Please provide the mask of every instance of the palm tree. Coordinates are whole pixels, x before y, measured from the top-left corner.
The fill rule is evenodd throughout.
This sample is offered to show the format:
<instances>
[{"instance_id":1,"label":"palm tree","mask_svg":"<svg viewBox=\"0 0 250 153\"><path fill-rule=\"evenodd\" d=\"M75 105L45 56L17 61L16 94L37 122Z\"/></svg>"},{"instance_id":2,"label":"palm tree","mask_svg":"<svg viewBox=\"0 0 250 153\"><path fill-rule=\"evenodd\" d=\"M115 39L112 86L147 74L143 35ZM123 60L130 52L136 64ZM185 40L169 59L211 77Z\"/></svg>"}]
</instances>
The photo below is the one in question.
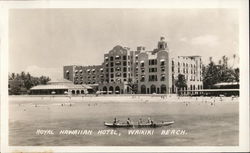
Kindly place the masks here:
<instances>
[{"instance_id":1,"label":"palm tree","mask_svg":"<svg viewBox=\"0 0 250 153\"><path fill-rule=\"evenodd\" d=\"M13 80L14 80L16 76L15 77L15 73L11 73L11 75L10 79Z\"/></svg>"},{"instance_id":2,"label":"palm tree","mask_svg":"<svg viewBox=\"0 0 250 153\"><path fill-rule=\"evenodd\" d=\"M232 69L234 67L236 56L236 54L233 54L233 63L231 67Z\"/></svg>"},{"instance_id":3,"label":"palm tree","mask_svg":"<svg viewBox=\"0 0 250 153\"><path fill-rule=\"evenodd\" d=\"M209 57L210 64L212 61L212 57Z\"/></svg>"},{"instance_id":4,"label":"palm tree","mask_svg":"<svg viewBox=\"0 0 250 153\"><path fill-rule=\"evenodd\" d=\"M222 61L220 59L218 63L220 66L222 63Z\"/></svg>"}]
</instances>

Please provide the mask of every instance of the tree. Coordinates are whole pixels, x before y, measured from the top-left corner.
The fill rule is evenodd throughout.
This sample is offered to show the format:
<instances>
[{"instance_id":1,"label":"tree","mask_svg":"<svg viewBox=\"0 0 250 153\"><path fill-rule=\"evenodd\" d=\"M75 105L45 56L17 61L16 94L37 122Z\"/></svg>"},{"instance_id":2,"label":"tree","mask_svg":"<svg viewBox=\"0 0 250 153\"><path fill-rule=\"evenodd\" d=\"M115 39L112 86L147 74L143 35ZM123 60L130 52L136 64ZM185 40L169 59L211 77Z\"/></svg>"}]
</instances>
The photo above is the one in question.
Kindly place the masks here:
<instances>
[{"instance_id":1,"label":"tree","mask_svg":"<svg viewBox=\"0 0 250 153\"><path fill-rule=\"evenodd\" d=\"M176 88L177 86L178 94L180 94L180 90L186 88L187 88L186 80L184 75L183 74L179 74L177 80L176 79L175 84Z\"/></svg>"},{"instance_id":2,"label":"tree","mask_svg":"<svg viewBox=\"0 0 250 153\"><path fill-rule=\"evenodd\" d=\"M9 74L9 94L16 94L14 95L20 94L24 94L29 92L30 88L32 88L34 86L41 84L47 84L48 81L50 81L50 78L45 76L38 77L34 77L29 74L30 73L21 72L20 74L16 73L18 74L13 73Z\"/></svg>"},{"instance_id":3,"label":"tree","mask_svg":"<svg viewBox=\"0 0 250 153\"><path fill-rule=\"evenodd\" d=\"M233 69L231 66L229 69L228 64L228 57L224 56L219 60L218 64L215 64L211 58L210 59L209 58L210 62L207 66L203 66L203 83L204 89L208 89L212 88L214 84L222 82L238 82L239 80L239 73L237 73L239 69Z\"/></svg>"},{"instance_id":4,"label":"tree","mask_svg":"<svg viewBox=\"0 0 250 153\"><path fill-rule=\"evenodd\" d=\"M45 76L41 76L39 79L40 84L45 84L43 85L47 84L48 81L50 81L50 78Z\"/></svg>"},{"instance_id":5,"label":"tree","mask_svg":"<svg viewBox=\"0 0 250 153\"><path fill-rule=\"evenodd\" d=\"M234 69L234 77L236 82L239 82L239 68L235 68L237 69Z\"/></svg>"},{"instance_id":6,"label":"tree","mask_svg":"<svg viewBox=\"0 0 250 153\"><path fill-rule=\"evenodd\" d=\"M129 78L128 81L127 85L128 87L132 92L132 94L136 93L138 89L138 84L134 82L132 78Z\"/></svg>"}]
</instances>

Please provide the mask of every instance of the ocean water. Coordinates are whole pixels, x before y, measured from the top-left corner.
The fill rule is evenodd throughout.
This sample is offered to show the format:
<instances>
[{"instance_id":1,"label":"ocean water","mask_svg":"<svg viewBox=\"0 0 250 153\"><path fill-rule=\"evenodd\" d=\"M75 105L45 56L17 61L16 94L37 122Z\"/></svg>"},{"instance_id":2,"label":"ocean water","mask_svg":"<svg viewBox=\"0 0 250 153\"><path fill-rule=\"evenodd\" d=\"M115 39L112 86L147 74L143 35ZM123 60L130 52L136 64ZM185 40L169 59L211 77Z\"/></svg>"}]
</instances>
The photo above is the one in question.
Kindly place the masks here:
<instances>
[{"instance_id":1,"label":"ocean water","mask_svg":"<svg viewBox=\"0 0 250 153\"><path fill-rule=\"evenodd\" d=\"M225 101L215 100L207 100L193 99L179 100L175 102L155 98L154 102L146 100L125 99L128 102L115 102L104 97L102 102L94 98L88 99L49 98L31 98L19 97L10 99L9 104L9 144L12 146L235 146L239 144L239 107L237 101L223 100ZM167 121L174 121L175 123L170 126L155 128L121 128L117 129L109 128L104 126L104 121L108 122L112 122L115 116L121 122L126 122L128 116L135 124L141 117L145 123L149 116L156 122ZM92 135L59 135L60 130L92 130ZM154 135L129 135L128 130L154 130ZM115 130L120 135L100 135L96 133L100 130ZM53 130L54 135L39 135L36 133L38 129L43 130ZM171 134L165 135L161 135L161 131L176 130ZM178 130L185 131L185 134L180 134L174 133Z\"/></svg>"}]
</instances>

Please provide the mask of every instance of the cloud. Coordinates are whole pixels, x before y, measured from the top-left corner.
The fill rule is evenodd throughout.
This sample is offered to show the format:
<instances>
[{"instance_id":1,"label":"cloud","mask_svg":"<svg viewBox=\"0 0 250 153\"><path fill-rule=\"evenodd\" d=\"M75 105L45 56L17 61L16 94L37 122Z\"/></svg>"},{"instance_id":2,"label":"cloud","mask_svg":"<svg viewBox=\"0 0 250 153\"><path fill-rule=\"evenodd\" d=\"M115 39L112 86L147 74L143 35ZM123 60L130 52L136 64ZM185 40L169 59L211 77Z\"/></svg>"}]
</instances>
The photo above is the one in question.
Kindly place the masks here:
<instances>
[{"instance_id":1,"label":"cloud","mask_svg":"<svg viewBox=\"0 0 250 153\"><path fill-rule=\"evenodd\" d=\"M43 75L43 76L47 76L51 78L52 79L61 79L63 76L62 72L62 68L52 68L52 67L50 68L40 67L36 65L32 65L28 66L25 70L25 72L28 72L33 76L39 77Z\"/></svg>"},{"instance_id":2,"label":"cloud","mask_svg":"<svg viewBox=\"0 0 250 153\"><path fill-rule=\"evenodd\" d=\"M204 36L199 36L191 39L191 43L194 45L201 45L212 46L216 46L218 43L218 37L213 35L202 35Z\"/></svg>"}]
</instances>

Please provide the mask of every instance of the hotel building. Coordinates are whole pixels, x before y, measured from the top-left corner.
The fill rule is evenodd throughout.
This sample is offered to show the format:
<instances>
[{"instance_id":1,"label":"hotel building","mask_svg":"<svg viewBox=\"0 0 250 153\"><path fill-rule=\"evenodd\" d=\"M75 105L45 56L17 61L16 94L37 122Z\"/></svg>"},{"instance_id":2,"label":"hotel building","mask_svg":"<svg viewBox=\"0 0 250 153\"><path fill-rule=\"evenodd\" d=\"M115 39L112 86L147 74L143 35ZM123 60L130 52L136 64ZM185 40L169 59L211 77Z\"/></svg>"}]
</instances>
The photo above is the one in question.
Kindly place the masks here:
<instances>
[{"instance_id":1,"label":"hotel building","mask_svg":"<svg viewBox=\"0 0 250 153\"><path fill-rule=\"evenodd\" d=\"M64 78L71 81L75 84L86 84L105 94L126 94L131 93L131 82L137 86L135 93L142 94L151 94L155 93L160 94L165 94L176 93L177 89L175 86L175 81L179 74L184 74L187 84L187 88L183 89L187 95L193 92L187 92L197 89L202 89L202 62L200 56L180 56L177 58L171 58L168 45L163 36L157 44L157 48L152 51L146 51L145 47L139 46L136 51L131 51L129 47L116 46L106 54L105 53L102 65L84 66L74 65L68 66L64 66L63 71Z\"/></svg>"}]
</instances>

